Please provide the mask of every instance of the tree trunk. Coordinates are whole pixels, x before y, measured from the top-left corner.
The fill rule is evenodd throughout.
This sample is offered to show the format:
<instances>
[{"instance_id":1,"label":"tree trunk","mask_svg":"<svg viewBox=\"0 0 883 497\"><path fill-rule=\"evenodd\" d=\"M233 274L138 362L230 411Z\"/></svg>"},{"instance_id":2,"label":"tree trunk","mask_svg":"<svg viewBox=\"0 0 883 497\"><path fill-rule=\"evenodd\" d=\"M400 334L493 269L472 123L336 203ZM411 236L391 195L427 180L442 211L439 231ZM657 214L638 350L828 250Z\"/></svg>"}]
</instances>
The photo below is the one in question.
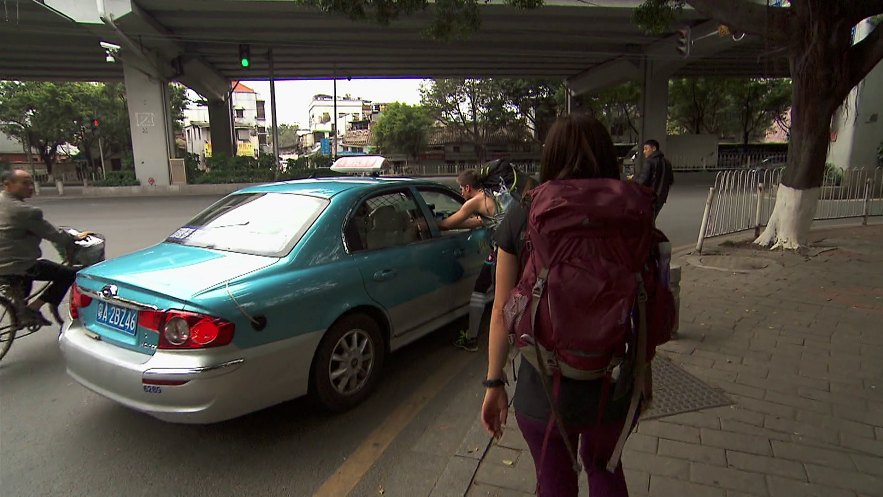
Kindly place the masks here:
<instances>
[{"instance_id":1,"label":"tree trunk","mask_svg":"<svg viewBox=\"0 0 883 497\"><path fill-rule=\"evenodd\" d=\"M826 157L830 140L831 118L844 97L839 96L839 88L847 76L842 70L849 42L830 16L819 15L811 18L803 32L803 39L797 40L791 48L789 57L790 69L793 81L792 89L791 134L788 150L788 161L777 195L776 203L765 231L754 242L759 245L797 249L806 244L809 232L818 202L819 190L823 181Z\"/></svg>"}]
</instances>

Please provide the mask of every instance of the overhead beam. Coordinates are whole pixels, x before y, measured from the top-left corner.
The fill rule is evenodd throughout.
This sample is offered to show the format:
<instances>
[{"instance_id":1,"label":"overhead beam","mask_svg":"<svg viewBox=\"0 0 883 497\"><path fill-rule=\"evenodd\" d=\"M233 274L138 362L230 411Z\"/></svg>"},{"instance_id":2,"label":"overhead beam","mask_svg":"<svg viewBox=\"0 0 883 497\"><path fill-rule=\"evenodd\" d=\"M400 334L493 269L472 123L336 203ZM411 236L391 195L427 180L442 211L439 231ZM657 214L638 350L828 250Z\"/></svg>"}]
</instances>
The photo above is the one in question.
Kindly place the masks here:
<instances>
[{"instance_id":1,"label":"overhead beam","mask_svg":"<svg viewBox=\"0 0 883 497\"><path fill-rule=\"evenodd\" d=\"M721 37L716 34L720 23L711 19L691 27L694 39L701 38L693 43L689 56L685 58L678 55L675 36L670 36L649 45L645 51L647 58L653 65L655 77L670 77L686 66L699 60L713 57L726 50L733 47L736 42L730 37ZM640 62L619 57L590 68L568 79L567 84L576 95L595 91L627 81L639 81L643 75Z\"/></svg>"}]
</instances>

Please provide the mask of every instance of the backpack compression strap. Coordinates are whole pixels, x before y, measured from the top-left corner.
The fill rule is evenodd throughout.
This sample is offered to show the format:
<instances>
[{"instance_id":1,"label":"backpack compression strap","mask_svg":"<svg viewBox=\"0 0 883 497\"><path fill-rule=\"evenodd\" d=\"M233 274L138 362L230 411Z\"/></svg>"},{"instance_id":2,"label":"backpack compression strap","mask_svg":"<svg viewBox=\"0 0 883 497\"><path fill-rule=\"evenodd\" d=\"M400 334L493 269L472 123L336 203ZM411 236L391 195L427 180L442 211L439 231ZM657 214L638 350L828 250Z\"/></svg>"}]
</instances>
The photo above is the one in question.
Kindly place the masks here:
<instances>
[{"instance_id":1,"label":"backpack compression strap","mask_svg":"<svg viewBox=\"0 0 883 497\"><path fill-rule=\"evenodd\" d=\"M550 408L551 418L547 426L538 467L542 468L553 423L557 425L563 441L572 461L574 471L578 474L582 471L574 449L570 442L567 432L560 414L557 408L557 399L560 388L561 372L557 369L552 377L546 367L546 362L542 354L541 349L535 337L535 327L539 304L545 289L549 272L548 268L544 267L540 272L532 289L532 298L530 310L532 337L533 344L537 357L537 365L540 371L544 388ZM555 383L551 384L550 379Z\"/></svg>"},{"instance_id":2,"label":"backpack compression strap","mask_svg":"<svg viewBox=\"0 0 883 497\"><path fill-rule=\"evenodd\" d=\"M640 272L637 276L638 288L638 330L634 384L628 411L622 430L606 467L607 471L613 473L619 464L624 446L637 418L639 405L647 367L646 361L647 353L647 304L648 296Z\"/></svg>"}]
</instances>

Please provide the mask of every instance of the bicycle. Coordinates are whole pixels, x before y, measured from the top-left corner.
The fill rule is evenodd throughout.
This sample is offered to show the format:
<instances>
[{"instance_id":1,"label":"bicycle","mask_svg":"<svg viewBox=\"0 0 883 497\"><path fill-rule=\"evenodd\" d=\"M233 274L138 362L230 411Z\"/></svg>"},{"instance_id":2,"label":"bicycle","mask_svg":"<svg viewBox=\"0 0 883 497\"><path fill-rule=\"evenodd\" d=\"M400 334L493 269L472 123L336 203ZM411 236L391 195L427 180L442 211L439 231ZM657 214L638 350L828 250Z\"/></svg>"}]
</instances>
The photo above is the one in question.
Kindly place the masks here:
<instances>
[{"instance_id":1,"label":"bicycle","mask_svg":"<svg viewBox=\"0 0 883 497\"><path fill-rule=\"evenodd\" d=\"M35 320L33 312L27 310L28 304L40 296L50 283L44 285L35 292L32 292L34 281L24 276L0 276L0 361L4 358L11 347L14 340L19 339L37 332L46 324ZM64 260L63 264L79 270L104 260L104 237L96 234L91 234L84 239L77 241L74 245L74 249L69 251L62 247L55 246ZM65 230L74 235L78 235L79 231L69 228Z\"/></svg>"}]
</instances>

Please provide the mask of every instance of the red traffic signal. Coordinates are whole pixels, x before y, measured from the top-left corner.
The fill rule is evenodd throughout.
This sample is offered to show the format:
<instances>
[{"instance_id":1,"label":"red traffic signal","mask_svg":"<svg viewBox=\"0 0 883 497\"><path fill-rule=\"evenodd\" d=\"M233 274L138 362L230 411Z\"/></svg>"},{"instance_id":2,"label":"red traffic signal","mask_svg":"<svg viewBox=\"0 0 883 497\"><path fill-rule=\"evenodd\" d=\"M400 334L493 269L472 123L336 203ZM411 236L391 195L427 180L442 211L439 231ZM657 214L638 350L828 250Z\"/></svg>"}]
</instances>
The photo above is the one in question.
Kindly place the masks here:
<instances>
[{"instance_id":1,"label":"red traffic signal","mask_svg":"<svg viewBox=\"0 0 883 497\"><path fill-rule=\"evenodd\" d=\"M100 120L97 118L93 118L91 122L92 129L93 128L99 128L100 126Z\"/></svg>"}]
</instances>

